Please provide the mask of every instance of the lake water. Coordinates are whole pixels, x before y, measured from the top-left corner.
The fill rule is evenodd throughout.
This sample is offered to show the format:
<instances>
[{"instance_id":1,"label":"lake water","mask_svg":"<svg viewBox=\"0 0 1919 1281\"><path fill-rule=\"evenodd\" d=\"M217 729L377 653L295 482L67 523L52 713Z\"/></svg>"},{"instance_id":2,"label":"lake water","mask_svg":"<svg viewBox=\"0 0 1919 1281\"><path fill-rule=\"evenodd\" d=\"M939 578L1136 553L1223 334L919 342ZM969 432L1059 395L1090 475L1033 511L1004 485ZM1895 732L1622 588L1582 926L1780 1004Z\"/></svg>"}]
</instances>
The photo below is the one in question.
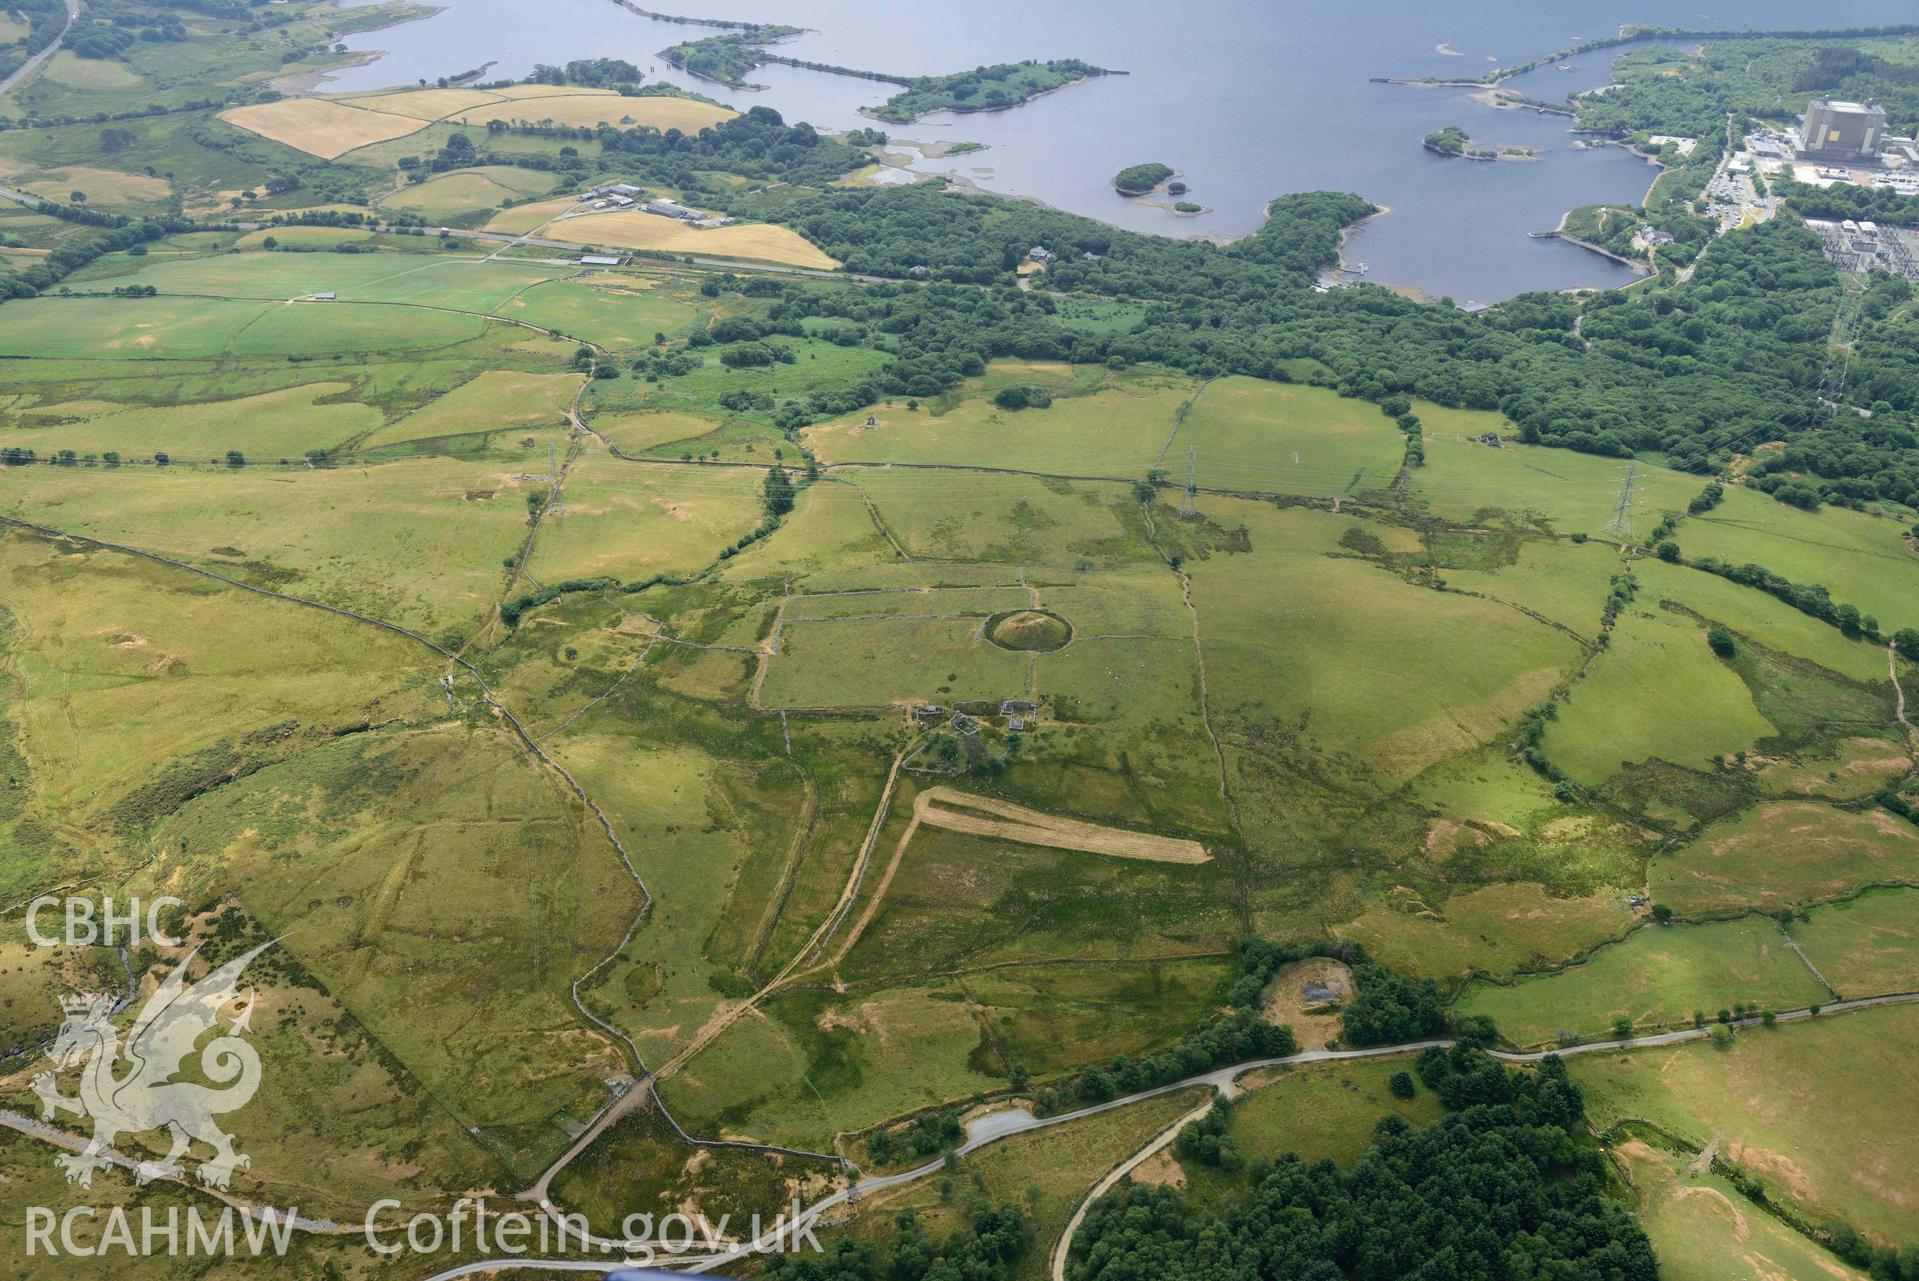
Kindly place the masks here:
<instances>
[{"instance_id":1,"label":"lake water","mask_svg":"<svg viewBox=\"0 0 1919 1281\"><path fill-rule=\"evenodd\" d=\"M990 150L915 165L1145 233L1229 238L1257 229L1265 202L1288 191L1352 190L1391 210L1353 235L1346 256L1369 267L1368 280L1484 303L1529 290L1612 285L1632 278L1626 269L1571 244L1529 238L1576 204L1640 201L1656 170L1616 147L1574 152L1565 118L1480 106L1466 91L1369 84L1370 76L1465 76L1614 31L1623 22L1726 28L1799 27L1805 8L1782 0L1748 0L1716 16L1672 0L1617 0L1579 7L1528 0L1216 0L1184 5L1152 0L970 0L965 4L894 0L659 0L688 14L809 27L780 51L811 60L906 75L942 73L998 61L1075 57L1131 74L1085 81L1006 113L937 114L887 132L915 142L982 141ZM755 74L764 92L741 92L681 75L658 60L657 50L713 30L646 19L604 0L438 0L446 11L422 21L350 38L348 47L386 55L333 78L329 91L369 89L458 74L492 60L488 79L525 74L536 63L610 55L739 108L762 104L829 130L871 124L858 113L893 92L888 85L773 65ZM1120 167L1155 160L1177 168L1206 212L1192 218L1116 196L1108 180ZM1453 122L1482 140L1544 148L1538 162L1475 163L1432 156L1419 146L1423 135ZM1576 71L1535 71L1514 86L1543 99L1606 81L1611 53L1574 59ZM1832 27L1911 20L1911 0L1849 0L1819 14Z\"/></svg>"}]
</instances>

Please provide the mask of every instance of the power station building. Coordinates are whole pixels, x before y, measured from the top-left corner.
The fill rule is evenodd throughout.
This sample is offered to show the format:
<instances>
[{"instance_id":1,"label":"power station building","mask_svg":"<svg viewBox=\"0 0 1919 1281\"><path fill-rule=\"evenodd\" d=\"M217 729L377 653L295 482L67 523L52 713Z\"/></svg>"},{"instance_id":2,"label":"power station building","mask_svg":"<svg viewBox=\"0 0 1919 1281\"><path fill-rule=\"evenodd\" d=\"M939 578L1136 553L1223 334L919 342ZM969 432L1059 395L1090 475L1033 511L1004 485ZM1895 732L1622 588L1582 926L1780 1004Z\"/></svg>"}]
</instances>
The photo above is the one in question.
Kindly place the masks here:
<instances>
[{"instance_id":1,"label":"power station building","mask_svg":"<svg viewBox=\"0 0 1919 1281\"><path fill-rule=\"evenodd\" d=\"M1809 159L1832 161L1870 160L1878 156L1887 120L1886 111L1876 104L1814 98L1810 101L1802 123L1803 155Z\"/></svg>"}]
</instances>

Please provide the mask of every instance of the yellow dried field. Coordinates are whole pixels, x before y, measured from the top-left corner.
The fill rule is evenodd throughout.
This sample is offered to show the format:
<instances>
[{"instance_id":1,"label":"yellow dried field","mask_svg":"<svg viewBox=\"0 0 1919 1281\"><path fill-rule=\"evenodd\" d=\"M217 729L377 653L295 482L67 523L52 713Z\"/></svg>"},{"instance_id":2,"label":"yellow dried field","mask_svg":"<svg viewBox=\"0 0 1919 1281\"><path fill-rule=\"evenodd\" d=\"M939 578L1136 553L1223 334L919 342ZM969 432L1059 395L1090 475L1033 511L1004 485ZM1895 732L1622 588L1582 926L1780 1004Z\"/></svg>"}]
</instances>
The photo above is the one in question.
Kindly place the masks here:
<instances>
[{"instance_id":1,"label":"yellow dried field","mask_svg":"<svg viewBox=\"0 0 1919 1281\"><path fill-rule=\"evenodd\" d=\"M836 268L841 264L788 228L762 224L696 229L674 219L646 213L625 211L566 218L545 229L541 237L568 243L742 259L825 270Z\"/></svg>"},{"instance_id":2,"label":"yellow dried field","mask_svg":"<svg viewBox=\"0 0 1919 1281\"><path fill-rule=\"evenodd\" d=\"M237 127L317 157L330 160L361 147L402 137L425 128L430 121L408 116L364 109L324 98L288 98L273 102L240 107L221 113L220 118Z\"/></svg>"},{"instance_id":3,"label":"yellow dried field","mask_svg":"<svg viewBox=\"0 0 1919 1281\"><path fill-rule=\"evenodd\" d=\"M692 133L734 117L733 111L695 100L670 97L629 97L608 93L590 94L577 91L563 96L537 96L530 99L516 93L512 98L467 108L445 117L453 123L481 126L494 119L534 123L545 121L576 127L588 127L603 123L626 127L646 127Z\"/></svg>"}]
</instances>

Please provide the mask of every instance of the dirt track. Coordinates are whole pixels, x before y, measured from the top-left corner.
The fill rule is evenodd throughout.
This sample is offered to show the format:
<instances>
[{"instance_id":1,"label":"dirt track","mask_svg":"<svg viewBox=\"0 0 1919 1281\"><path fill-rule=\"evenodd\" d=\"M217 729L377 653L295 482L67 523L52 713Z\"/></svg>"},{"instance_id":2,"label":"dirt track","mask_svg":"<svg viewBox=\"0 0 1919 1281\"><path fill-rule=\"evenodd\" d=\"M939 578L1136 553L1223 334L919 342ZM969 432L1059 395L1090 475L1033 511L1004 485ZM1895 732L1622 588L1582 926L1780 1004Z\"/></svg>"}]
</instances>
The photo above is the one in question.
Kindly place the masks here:
<instances>
[{"instance_id":1,"label":"dirt track","mask_svg":"<svg viewBox=\"0 0 1919 1281\"><path fill-rule=\"evenodd\" d=\"M1192 865L1210 861L1212 856L1198 842L1165 837L1058 817L995 799L970 795L941 786L923 792L916 803L917 821L945 829L1028 844L1081 851L1120 858Z\"/></svg>"}]
</instances>

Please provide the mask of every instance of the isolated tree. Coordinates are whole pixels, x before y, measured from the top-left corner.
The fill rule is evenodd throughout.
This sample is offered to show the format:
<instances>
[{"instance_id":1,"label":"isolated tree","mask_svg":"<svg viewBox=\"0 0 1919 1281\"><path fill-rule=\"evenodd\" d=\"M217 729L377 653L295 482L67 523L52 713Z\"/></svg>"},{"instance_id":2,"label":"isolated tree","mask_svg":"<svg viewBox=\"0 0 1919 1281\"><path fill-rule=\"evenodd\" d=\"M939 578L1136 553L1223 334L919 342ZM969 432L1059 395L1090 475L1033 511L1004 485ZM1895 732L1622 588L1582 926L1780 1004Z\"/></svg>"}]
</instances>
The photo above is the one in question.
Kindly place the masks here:
<instances>
[{"instance_id":1,"label":"isolated tree","mask_svg":"<svg viewBox=\"0 0 1919 1281\"><path fill-rule=\"evenodd\" d=\"M1417 1090L1412 1076L1409 1072L1402 1070L1392 1074L1388 1082L1389 1092L1395 1097L1403 1100L1413 1098Z\"/></svg>"},{"instance_id":2,"label":"isolated tree","mask_svg":"<svg viewBox=\"0 0 1919 1281\"><path fill-rule=\"evenodd\" d=\"M1726 627L1714 625L1708 630L1708 643L1714 654L1723 659L1730 659L1736 654L1736 645L1734 636Z\"/></svg>"},{"instance_id":3,"label":"isolated tree","mask_svg":"<svg viewBox=\"0 0 1919 1281\"><path fill-rule=\"evenodd\" d=\"M1912 661L1919 662L1919 629L1906 628L1899 631L1893 636L1893 645L1901 655Z\"/></svg>"}]
</instances>

